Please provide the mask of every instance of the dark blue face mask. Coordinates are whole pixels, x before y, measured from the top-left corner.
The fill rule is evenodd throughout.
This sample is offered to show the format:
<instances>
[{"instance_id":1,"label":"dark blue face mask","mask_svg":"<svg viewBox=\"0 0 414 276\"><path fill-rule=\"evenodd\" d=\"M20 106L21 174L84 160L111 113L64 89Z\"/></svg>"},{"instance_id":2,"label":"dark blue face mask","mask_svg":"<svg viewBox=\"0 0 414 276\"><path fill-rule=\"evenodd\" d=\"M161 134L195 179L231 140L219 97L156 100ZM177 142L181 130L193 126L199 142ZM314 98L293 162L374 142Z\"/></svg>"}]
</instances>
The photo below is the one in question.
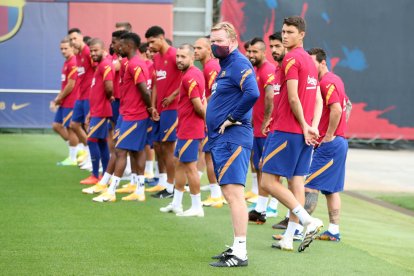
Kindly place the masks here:
<instances>
[{"instance_id":1,"label":"dark blue face mask","mask_svg":"<svg viewBox=\"0 0 414 276\"><path fill-rule=\"evenodd\" d=\"M212 44L211 47L212 52L215 57L219 59L223 59L225 58L229 55L230 51L229 46L221 46L214 44Z\"/></svg>"}]
</instances>

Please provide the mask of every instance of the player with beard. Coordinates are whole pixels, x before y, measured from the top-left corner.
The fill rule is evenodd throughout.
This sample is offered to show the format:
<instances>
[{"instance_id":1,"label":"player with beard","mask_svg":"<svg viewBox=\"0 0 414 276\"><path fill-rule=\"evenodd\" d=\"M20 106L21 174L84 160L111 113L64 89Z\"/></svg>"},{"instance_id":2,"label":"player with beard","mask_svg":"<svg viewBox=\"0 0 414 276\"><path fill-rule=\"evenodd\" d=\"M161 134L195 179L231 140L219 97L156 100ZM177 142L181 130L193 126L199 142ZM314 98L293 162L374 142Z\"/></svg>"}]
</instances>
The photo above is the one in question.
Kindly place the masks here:
<instances>
[{"instance_id":1,"label":"player with beard","mask_svg":"<svg viewBox=\"0 0 414 276\"><path fill-rule=\"evenodd\" d=\"M195 43L194 47L195 49L195 60L199 60L203 68L203 72L205 83L206 98L208 103L211 96L211 90L217 76L220 71L220 66L218 60L213 58L211 51L210 43L209 39L205 38L199 38ZM207 199L202 202L204 206L208 207L211 206L217 208L223 207L224 200L214 172L213 162L211 157L211 153L204 146L208 140L208 136L206 136L203 141L202 145L204 149L202 149L205 154L205 159L207 170L207 174L209 182L210 191L210 195Z\"/></svg>"},{"instance_id":2,"label":"player with beard","mask_svg":"<svg viewBox=\"0 0 414 276\"><path fill-rule=\"evenodd\" d=\"M188 217L204 217L204 212L202 207L200 191L200 180L197 169L198 153L199 146L201 141L204 137L205 117L205 86L203 74L198 68L194 66L194 49L192 45L184 44L177 49L176 59L177 67L182 73L178 106L178 118L177 135L178 139L175 151L175 155L178 159L176 168L174 196L172 202L167 206L159 210L162 212L174 212L177 216ZM183 212L182 203L185 183L189 184L191 200L191 208Z\"/></svg>"},{"instance_id":3,"label":"player with beard","mask_svg":"<svg viewBox=\"0 0 414 276\"><path fill-rule=\"evenodd\" d=\"M263 148L265 143L273 109L273 104L275 77L275 66L266 59L266 46L264 42L261 38L254 38L250 41L249 54L249 59L255 69L257 83L260 92L260 96L253 108L253 126L254 130L253 151L253 159L254 171L257 175L258 182L260 183L261 176L261 172L259 167L259 163L262 156ZM258 186L258 192L259 194L255 208L249 212L249 221L254 222L258 224L262 224L266 222L266 216L268 197L269 194ZM271 211L269 209L269 215L276 216L277 212L276 208Z\"/></svg>"}]
</instances>

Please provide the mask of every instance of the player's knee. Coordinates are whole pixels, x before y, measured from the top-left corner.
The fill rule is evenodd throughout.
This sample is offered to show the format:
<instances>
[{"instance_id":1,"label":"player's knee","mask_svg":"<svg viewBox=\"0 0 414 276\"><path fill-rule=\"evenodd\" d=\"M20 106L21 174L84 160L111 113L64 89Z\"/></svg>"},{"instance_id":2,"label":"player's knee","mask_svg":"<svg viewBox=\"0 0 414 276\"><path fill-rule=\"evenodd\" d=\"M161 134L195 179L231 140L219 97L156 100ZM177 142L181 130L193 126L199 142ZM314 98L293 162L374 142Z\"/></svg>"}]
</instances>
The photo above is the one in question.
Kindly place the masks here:
<instances>
[{"instance_id":1,"label":"player's knee","mask_svg":"<svg viewBox=\"0 0 414 276\"><path fill-rule=\"evenodd\" d=\"M56 123L56 122L52 124L52 128L55 132L59 132L59 131L62 127L63 126L59 123Z\"/></svg>"}]
</instances>

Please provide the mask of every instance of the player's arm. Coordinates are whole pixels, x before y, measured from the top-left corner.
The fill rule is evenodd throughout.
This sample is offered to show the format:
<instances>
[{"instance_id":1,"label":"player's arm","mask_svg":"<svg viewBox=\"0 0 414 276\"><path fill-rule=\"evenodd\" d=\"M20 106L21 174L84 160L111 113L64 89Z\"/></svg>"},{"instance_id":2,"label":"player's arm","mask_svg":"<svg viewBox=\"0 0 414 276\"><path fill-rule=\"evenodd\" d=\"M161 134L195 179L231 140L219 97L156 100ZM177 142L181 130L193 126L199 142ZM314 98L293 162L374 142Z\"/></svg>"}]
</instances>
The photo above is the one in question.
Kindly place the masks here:
<instances>
[{"instance_id":1,"label":"player's arm","mask_svg":"<svg viewBox=\"0 0 414 276\"><path fill-rule=\"evenodd\" d=\"M193 105L195 111L197 115L204 119L205 119L205 105L204 105L199 97L194 97L196 98L192 98L191 101Z\"/></svg>"},{"instance_id":2,"label":"player's arm","mask_svg":"<svg viewBox=\"0 0 414 276\"><path fill-rule=\"evenodd\" d=\"M314 116L312 122L312 127L318 129L318 128L322 114L323 104L322 94L321 93L320 86L317 86L316 101L315 100Z\"/></svg>"},{"instance_id":3,"label":"player's arm","mask_svg":"<svg viewBox=\"0 0 414 276\"><path fill-rule=\"evenodd\" d=\"M273 85L268 85L265 87L265 91L264 106L265 107L264 114L264 118L263 123L261 127L261 133L264 135L266 135L266 130L268 126L270 123L271 116L274 106L273 108L273 104L274 92Z\"/></svg>"},{"instance_id":4,"label":"player's arm","mask_svg":"<svg viewBox=\"0 0 414 276\"><path fill-rule=\"evenodd\" d=\"M334 135L337 128L339 124L342 114L342 109L340 103L336 102L329 105L330 112L329 119L329 123L327 131L323 140L323 142L327 142L332 141L335 137Z\"/></svg>"},{"instance_id":5,"label":"player's arm","mask_svg":"<svg viewBox=\"0 0 414 276\"><path fill-rule=\"evenodd\" d=\"M352 108L352 104L350 100L348 98L346 105L346 121L347 123L351 114Z\"/></svg>"},{"instance_id":6,"label":"player's arm","mask_svg":"<svg viewBox=\"0 0 414 276\"><path fill-rule=\"evenodd\" d=\"M136 86L141 95L142 98L144 102L148 109L153 107L152 106L151 96L148 89L147 90L147 86L146 82L139 82L141 83L137 83Z\"/></svg>"},{"instance_id":7,"label":"player's arm","mask_svg":"<svg viewBox=\"0 0 414 276\"><path fill-rule=\"evenodd\" d=\"M308 125L305 119L303 112L302 104L301 103L298 94L298 80L294 79L290 79L286 81L288 82L287 83L288 99L290 107L296 119L299 123L302 129L306 128Z\"/></svg>"},{"instance_id":8,"label":"player's arm","mask_svg":"<svg viewBox=\"0 0 414 276\"><path fill-rule=\"evenodd\" d=\"M60 92L54 100L56 105L57 105L61 104L62 100L68 96L72 91L75 86L76 80L77 79L69 79L66 85L63 90L60 91Z\"/></svg>"},{"instance_id":9,"label":"player's arm","mask_svg":"<svg viewBox=\"0 0 414 276\"><path fill-rule=\"evenodd\" d=\"M179 88L177 89L167 97L162 100L162 103L163 107L166 107L173 102L175 98L179 95Z\"/></svg>"},{"instance_id":10,"label":"player's arm","mask_svg":"<svg viewBox=\"0 0 414 276\"><path fill-rule=\"evenodd\" d=\"M105 94L107 98L107 99L111 99L111 98L113 94L113 81L111 80L107 80L105 81L104 82L104 88Z\"/></svg>"}]
</instances>

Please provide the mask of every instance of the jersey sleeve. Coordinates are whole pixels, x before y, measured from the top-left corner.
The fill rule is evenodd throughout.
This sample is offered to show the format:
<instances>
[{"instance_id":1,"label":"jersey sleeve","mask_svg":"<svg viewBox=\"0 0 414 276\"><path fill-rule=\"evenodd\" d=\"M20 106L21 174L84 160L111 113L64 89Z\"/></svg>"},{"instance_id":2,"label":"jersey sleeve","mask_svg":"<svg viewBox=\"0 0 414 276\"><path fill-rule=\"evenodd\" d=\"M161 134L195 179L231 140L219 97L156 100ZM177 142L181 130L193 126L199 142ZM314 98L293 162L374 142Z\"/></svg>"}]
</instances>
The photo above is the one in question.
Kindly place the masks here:
<instances>
[{"instance_id":1,"label":"jersey sleeve","mask_svg":"<svg viewBox=\"0 0 414 276\"><path fill-rule=\"evenodd\" d=\"M77 72L78 68L77 67L74 63L73 63L69 64L69 65L67 69L67 80L72 79L72 80L76 80L78 75Z\"/></svg>"},{"instance_id":2,"label":"jersey sleeve","mask_svg":"<svg viewBox=\"0 0 414 276\"><path fill-rule=\"evenodd\" d=\"M276 84L275 77L275 71L270 67L269 67L265 69L262 76L265 81L264 80L263 88L265 88L269 85L274 86L272 85Z\"/></svg>"},{"instance_id":3,"label":"jersey sleeve","mask_svg":"<svg viewBox=\"0 0 414 276\"><path fill-rule=\"evenodd\" d=\"M285 80L298 80L299 78L299 72L300 62L297 57L288 54L283 60L282 65L282 69L285 75Z\"/></svg>"},{"instance_id":4,"label":"jersey sleeve","mask_svg":"<svg viewBox=\"0 0 414 276\"><path fill-rule=\"evenodd\" d=\"M199 83L195 79L192 79L188 80L183 80L183 85L185 89L187 92L188 97L191 99L199 97L201 97L201 88Z\"/></svg>"},{"instance_id":5,"label":"jersey sleeve","mask_svg":"<svg viewBox=\"0 0 414 276\"><path fill-rule=\"evenodd\" d=\"M129 69L132 76L133 76L134 82L135 85L139 83L145 83L147 86L147 81L144 75L143 69L142 69L140 65L136 64L138 65L133 66L129 66L128 71Z\"/></svg>"},{"instance_id":6,"label":"jersey sleeve","mask_svg":"<svg viewBox=\"0 0 414 276\"><path fill-rule=\"evenodd\" d=\"M210 72L208 72L208 79L206 80L208 84L208 86L207 86L210 92L212 87L212 86L219 72L220 71L215 68L211 68Z\"/></svg>"},{"instance_id":7,"label":"jersey sleeve","mask_svg":"<svg viewBox=\"0 0 414 276\"><path fill-rule=\"evenodd\" d=\"M102 71L102 77L103 81L112 81L113 79L113 66L111 64L107 64L103 66Z\"/></svg>"},{"instance_id":8,"label":"jersey sleeve","mask_svg":"<svg viewBox=\"0 0 414 276\"><path fill-rule=\"evenodd\" d=\"M232 75L235 81L239 86L242 92L242 97L235 109L231 114L234 119L238 121L252 108L260 94L256 80L256 77L252 67L244 63L240 63L232 69Z\"/></svg>"},{"instance_id":9,"label":"jersey sleeve","mask_svg":"<svg viewBox=\"0 0 414 276\"><path fill-rule=\"evenodd\" d=\"M330 105L334 103L339 103L340 101L338 92L336 87L334 83L329 83L321 90L325 105Z\"/></svg>"}]
</instances>

